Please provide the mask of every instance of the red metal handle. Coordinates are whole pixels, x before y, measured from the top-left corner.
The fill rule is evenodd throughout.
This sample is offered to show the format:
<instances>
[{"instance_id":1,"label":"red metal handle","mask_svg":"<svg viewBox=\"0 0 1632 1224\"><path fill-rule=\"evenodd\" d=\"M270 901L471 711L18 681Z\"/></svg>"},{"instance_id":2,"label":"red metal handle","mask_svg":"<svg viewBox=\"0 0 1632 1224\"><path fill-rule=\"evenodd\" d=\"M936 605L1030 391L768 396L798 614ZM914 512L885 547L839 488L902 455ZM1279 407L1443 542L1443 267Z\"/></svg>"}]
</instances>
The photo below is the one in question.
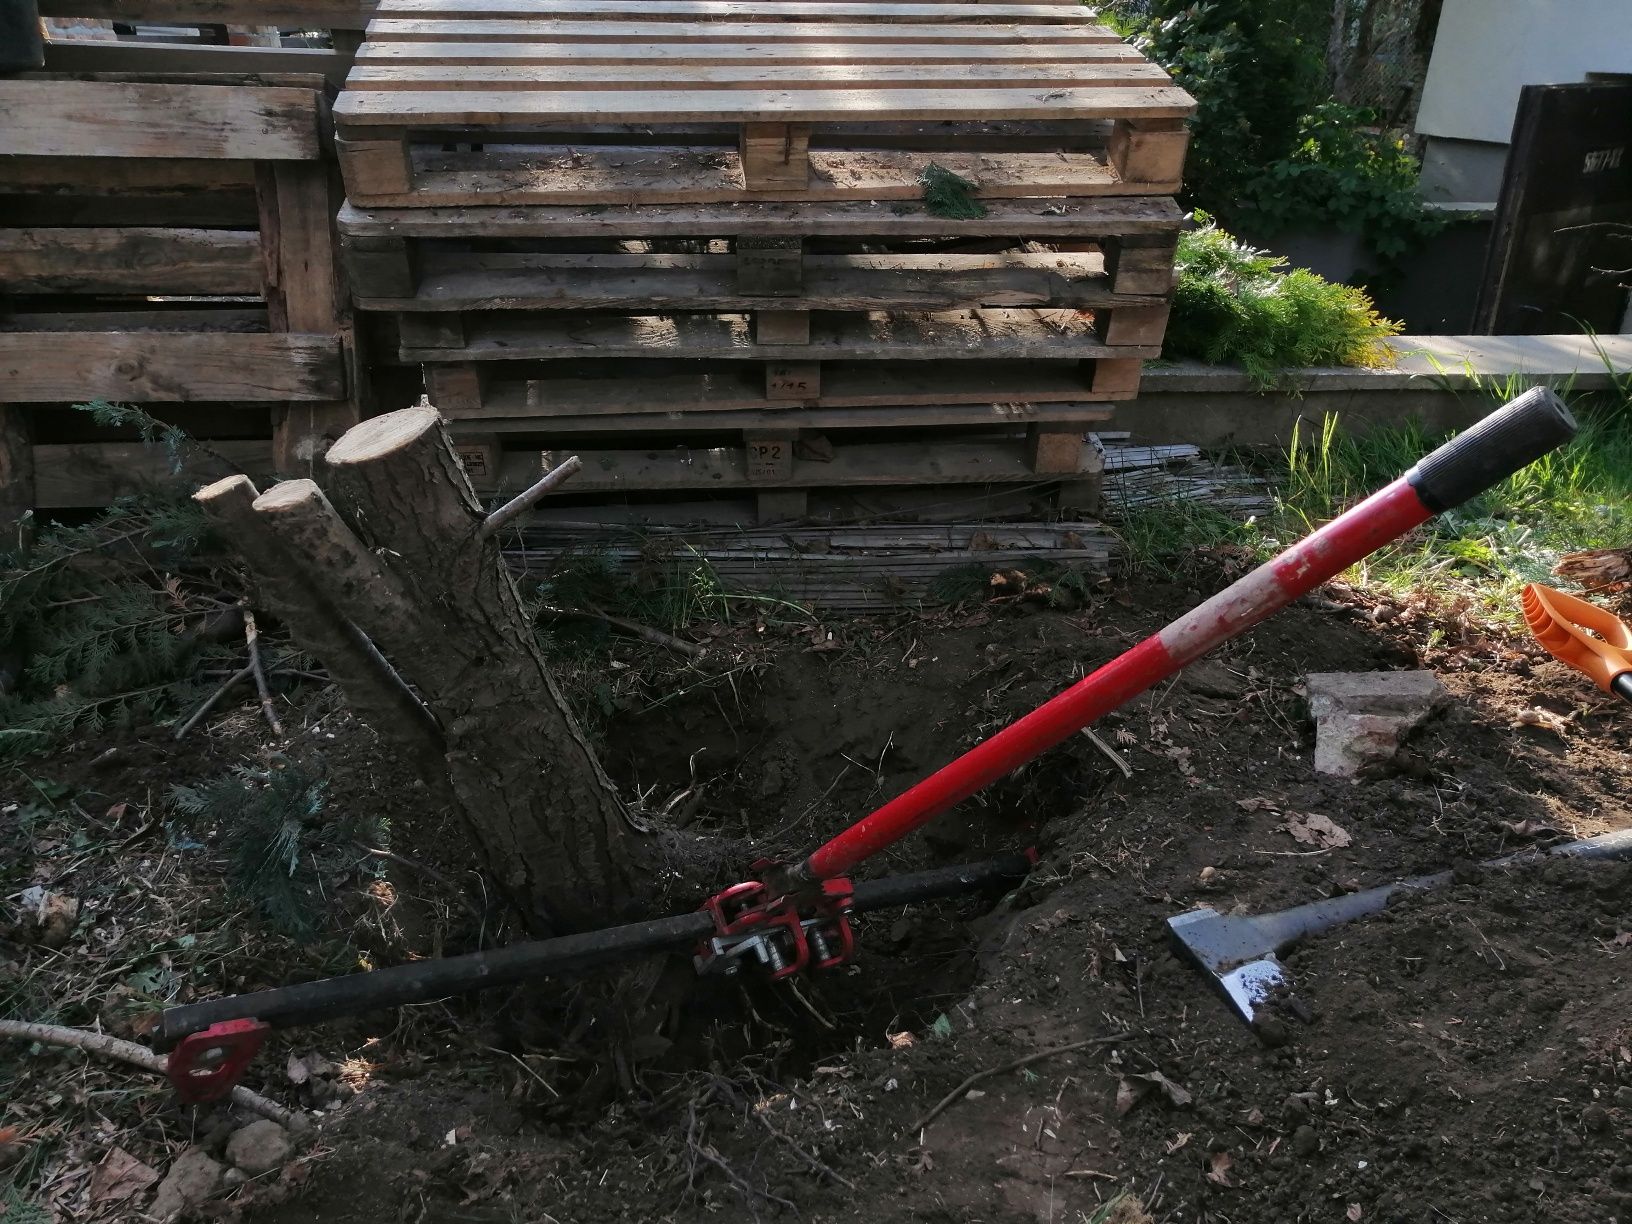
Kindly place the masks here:
<instances>
[{"instance_id":1,"label":"red metal handle","mask_svg":"<svg viewBox=\"0 0 1632 1224\"><path fill-rule=\"evenodd\" d=\"M1402 477L1029 714L988 739L823 845L788 874L788 883L797 884L849 873L855 866L969 796L1104 716L1439 512L1474 496L1574 436L1575 422L1553 393L1535 388L1436 450Z\"/></svg>"}]
</instances>

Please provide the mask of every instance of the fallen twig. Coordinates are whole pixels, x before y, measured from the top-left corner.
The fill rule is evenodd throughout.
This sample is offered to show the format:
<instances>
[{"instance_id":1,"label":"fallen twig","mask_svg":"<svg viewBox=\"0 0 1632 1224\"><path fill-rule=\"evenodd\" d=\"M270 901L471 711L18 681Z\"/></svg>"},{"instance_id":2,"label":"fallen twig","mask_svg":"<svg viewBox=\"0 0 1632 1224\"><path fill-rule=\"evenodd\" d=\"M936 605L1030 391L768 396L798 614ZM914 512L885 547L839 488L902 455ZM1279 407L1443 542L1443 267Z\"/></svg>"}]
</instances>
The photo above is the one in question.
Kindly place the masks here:
<instances>
[{"instance_id":1,"label":"fallen twig","mask_svg":"<svg viewBox=\"0 0 1632 1224\"><path fill-rule=\"evenodd\" d=\"M127 1063L161 1075L167 1071L167 1058L134 1043L105 1034L55 1025L6 1020L0 1020L0 1036L78 1049ZM232 1090L231 1099L233 1103L293 1130L303 1130L311 1123L302 1112L288 1109L240 1085Z\"/></svg>"},{"instance_id":2,"label":"fallen twig","mask_svg":"<svg viewBox=\"0 0 1632 1224\"><path fill-rule=\"evenodd\" d=\"M1084 727L1082 732L1112 763L1116 765L1127 779L1132 779L1134 771L1129 763L1108 743L1091 729Z\"/></svg>"},{"instance_id":3,"label":"fallen twig","mask_svg":"<svg viewBox=\"0 0 1632 1224\"><path fill-rule=\"evenodd\" d=\"M246 605L243 609L243 618L248 657L248 666L252 672L263 713L274 734L281 737L283 730L274 710L272 698L261 662L258 640L258 630L252 610Z\"/></svg>"},{"instance_id":4,"label":"fallen twig","mask_svg":"<svg viewBox=\"0 0 1632 1224\"><path fill-rule=\"evenodd\" d=\"M519 495L487 516L478 531L479 540L486 541L511 521L528 510L545 495L561 485L582 468L582 463L578 456L571 456Z\"/></svg>"},{"instance_id":5,"label":"fallen twig","mask_svg":"<svg viewBox=\"0 0 1632 1224\"><path fill-rule=\"evenodd\" d=\"M175 739L180 741L218 704L228 691L243 681L251 678L255 671L254 664L249 664L235 672L224 681L197 709L176 732Z\"/></svg>"},{"instance_id":6,"label":"fallen twig","mask_svg":"<svg viewBox=\"0 0 1632 1224\"><path fill-rule=\"evenodd\" d=\"M544 609L552 616L575 616L598 620L652 643L693 658L702 654L705 648L697 643L689 642L633 620L605 612L597 608L581 609Z\"/></svg>"},{"instance_id":7,"label":"fallen twig","mask_svg":"<svg viewBox=\"0 0 1632 1224\"><path fill-rule=\"evenodd\" d=\"M1111 1045L1127 1040L1126 1033L1113 1036L1092 1038L1032 1053L997 1067L971 1074L909 1128L912 1133L919 1133L944 1111L959 1100L973 1086L985 1079L1013 1072L1036 1062L1095 1046Z\"/></svg>"}]
</instances>

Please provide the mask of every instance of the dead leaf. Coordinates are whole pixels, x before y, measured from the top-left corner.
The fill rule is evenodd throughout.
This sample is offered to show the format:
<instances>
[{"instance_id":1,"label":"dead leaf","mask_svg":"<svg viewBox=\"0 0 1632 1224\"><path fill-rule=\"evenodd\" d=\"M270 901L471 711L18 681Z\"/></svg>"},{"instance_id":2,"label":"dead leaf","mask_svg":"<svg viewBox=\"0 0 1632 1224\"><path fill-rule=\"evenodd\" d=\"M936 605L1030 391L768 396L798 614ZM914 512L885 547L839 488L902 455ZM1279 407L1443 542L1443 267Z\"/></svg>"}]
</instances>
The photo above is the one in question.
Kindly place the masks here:
<instances>
[{"instance_id":1,"label":"dead leaf","mask_svg":"<svg viewBox=\"0 0 1632 1224\"><path fill-rule=\"evenodd\" d=\"M1233 1158L1226 1152L1221 1151L1215 1153L1209 1158L1208 1169L1205 1176L1207 1181L1222 1187L1233 1187L1235 1183L1230 1179L1229 1172L1233 1165Z\"/></svg>"},{"instance_id":2,"label":"dead leaf","mask_svg":"<svg viewBox=\"0 0 1632 1224\"><path fill-rule=\"evenodd\" d=\"M1250 797L1235 801L1238 807L1249 812L1266 811L1272 813L1278 813L1279 809L1273 802L1266 798L1260 797Z\"/></svg>"},{"instance_id":3,"label":"dead leaf","mask_svg":"<svg viewBox=\"0 0 1632 1224\"><path fill-rule=\"evenodd\" d=\"M894 1033L886 1034L890 1049L904 1049L912 1047L915 1043L915 1039L912 1033L905 1031Z\"/></svg>"},{"instance_id":4,"label":"dead leaf","mask_svg":"<svg viewBox=\"0 0 1632 1224\"><path fill-rule=\"evenodd\" d=\"M120 1201L136 1196L159 1180L157 1171L143 1163L119 1147L112 1147L96 1167L90 1183L90 1192L93 1203Z\"/></svg>"},{"instance_id":5,"label":"dead leaf","mask_svg":"<svg viewBox=\"0 0 1632 1224\"><path fill-rule=\"evenodd\" d=\"M1346 1219L1353 1224L1361 1220L1364 1211L1359 1203L1352 1203L1348 1205L1345 1213Z\"/></svg>"},{"instance_id":6,"label":"dead leaf","mask_svg":"<svg viewBox=\"0 0 1632 1224\"><path fill-rule=\"evenodd\" d=\"M1166 1146L1166 1153L1171 1156L1183 1148L1193 1136L1193 1132L1179 1132L1174 1139L1168 1142Z\"/></svg>"},{"instance_id":7,"label":"dead leaf","mask_svg":"<svg viewBox=\"0 0 1632 1224\"><path fill-rule=\"evenodd\" d=\"M288 1057L286 1065L286 1074L291 1083L298 1086L308 1081L310 1077L310 1071L304 1060L291 1053Z\"/></svg>"},{"instance_id":8,"label":"dead leaf","mask_svg":"<svg viewBox=\"0 0 1632 1224\"><path fill-rule=\"evenodd\" d=\"M1621 932L1610 940L1611 946L1618 947L1632 947L1632 932Z\"/></svg>"},{"instance_id":9,"label":"dead leaf","mask_svg":"<svg viewBox=\"0 0 1632 1224\"><path fill-rule=\"evenodd\" d=\"M1287 823L1280 827L1299 843L1320 850L1342 848L1352 845L1353 837L1323 814L1287 812Z\"/></svg>"},{"instance_id":10,"label":"dead leaf","mask_svg":"<svg viewBox=\"0 0 1632 1224\"><path fill-rule=\"evenodd\" d=\"M1178 1106L1188 1105L1193 1098L1186 1089L1159 1072L1126 1075L1119 1083L1116 1106L1119 1115L1126 1114L1153 1088L1160 1088L1171 1104Z\"/></svg>"},{"instance_id":11,"label":"dead leaf","mask_svg":"<svg viewBox=\"0 0 1632 1224\"><path fill-rule=\"evenodd\" d=\"M1260 1108L1254 1107L1248 1114L1245 1120L1245 1124L1251 1126L1261 1126L1264 1122L1264 1116Z\"/></svg>"},{"instance_id":12,"label":"dead leaf","mask_svg":"<svg viewBox=\"0 0 1632 1224\"><path fill-rule=\"evenodd\" d=\"M1531 707L1519 710L1515 716L1515 721L1518 725L1533 726L1551 731L1561 736L1565 733L1569 719L1537 707Z\"/></svg>"}]
</instances>

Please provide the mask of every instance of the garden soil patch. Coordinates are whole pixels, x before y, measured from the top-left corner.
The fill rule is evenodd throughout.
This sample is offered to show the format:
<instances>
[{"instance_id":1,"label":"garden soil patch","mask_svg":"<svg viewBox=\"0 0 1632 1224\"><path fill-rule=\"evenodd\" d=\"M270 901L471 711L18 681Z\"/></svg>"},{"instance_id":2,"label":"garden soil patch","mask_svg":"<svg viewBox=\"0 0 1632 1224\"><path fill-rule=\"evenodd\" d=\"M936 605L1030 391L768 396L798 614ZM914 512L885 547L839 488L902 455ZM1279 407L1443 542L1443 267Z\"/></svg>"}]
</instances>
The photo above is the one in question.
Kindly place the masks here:
<instances>
[{"instance_id":1,"label":"garden soil patch","mask_svg":"<svg viewBox=\"0 0 1632 1224\"><path fill-rule=\"evenodd\" d=\"M639 1025L594 1070L548 1021L563 1000L605 987L566 982L281 1034L255 1066L252 1087L329 1110L292 1165L244 1184L207 1211L257 1222L830 1220L1133 1224L1139 1221L1632 1222L1632 865L1551 863L1529 870L1485 871L1476 863L1539 842L1632 826L1631 715L1519 641L1474 632L1453 613L1372 600L1337 586L1290 610L1095 728L1132 774L1081 736L908 841L872 868L895 873L1035 843L1040 867L1016 893L866 917L854 966L788 990L706 983L654 1012L649 1001L690 973L676 957L625 974L613 998ZM606 764L615 782L699 832L748 839L755 853L804 851L1202 598L1186 586L1145 585L1068 613L996 604L941 617L746 631L753 663L727 682L611 696L601 707ZM1309 943L1286 958L1309 1018L1288 1017L1264 1043L1167 946L1162 919L1197 904L1265 910L1455 865L1454 883ZM1355 783L1316 776L1299 682L1307 671L1433 667L1455 699L1412 737L1397 769ZM60 1151L93 1163L111 1140L159 1170L211 1129L154 1090L135 1102L74 1100ZM246 714L185 755L130 745L126 765L90 772L97 743L42 771L117 801L208 773L253 749L259 728ZM331 803L371 804L396 817L407 853L414 805L363 729L332 711L320 729L334 774ZM344 967L316 952L271 953L250 934L187 986L201 993L266 986ZM378 963L465 937L458 906L422 880L434 903L398 927L358 920L351 939ZM161 906L184 885L222 899L202 853L166 873L164 848L135 841L128 870ZM94 955L95 924L51 950L15 932L0 961L48 986L59 959ZM46 1125L35 1097L87 1074L80 1055L32 1054L21 1120ZM1285 831L1290 819L1313 812L1350 834L1349 846L1315 854ZM36 876L67 892L77 885L56 847L34 848ZM923 1122L967 1077L1038 1055L1029 1065L984 1077ZM446 881L461 870L448 847L424 851Z\"/></svg>"}]
</instances>

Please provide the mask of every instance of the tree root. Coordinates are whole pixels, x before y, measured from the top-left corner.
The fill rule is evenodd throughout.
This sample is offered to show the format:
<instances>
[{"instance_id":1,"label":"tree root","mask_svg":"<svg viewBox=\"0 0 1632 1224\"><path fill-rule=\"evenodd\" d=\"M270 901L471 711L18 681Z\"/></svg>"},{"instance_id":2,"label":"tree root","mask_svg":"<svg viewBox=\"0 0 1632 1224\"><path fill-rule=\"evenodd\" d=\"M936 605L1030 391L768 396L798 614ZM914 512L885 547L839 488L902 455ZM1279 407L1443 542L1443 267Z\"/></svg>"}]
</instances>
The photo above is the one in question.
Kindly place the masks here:
<instances>
[{"instance_id":1,"label":"tree root","mask_svg":"<svg viewBox=\"0 0 1632 1224\"><path fill-rule=\"evenodd\" d=\"M161 1075L166 1074L168 1059L134 1043L105 1034L48 1024L0 1020L0 1036L77 1049L121 1061ZM311 1123L304 1113L288 1109L240 1085L231 1091L232 1103L295 1131L305 1130Z\"/></svg>"},{"instance_id":2,"label":"tree root","mask_svg":"<svg viewBox=\"0 0 1632 1224\"><path fill-rule=\"evenodd\" d=\"M1036 1062L1091 1047L1116 1044L1128 1040L1125 1033L1113 1036L1087 1039L1033 1053L993 1068L971 1074L911 1126L910 1132L916 1135L978 1083L985 1079L1016 1071Z\"/></svg>"}]
</instances>

